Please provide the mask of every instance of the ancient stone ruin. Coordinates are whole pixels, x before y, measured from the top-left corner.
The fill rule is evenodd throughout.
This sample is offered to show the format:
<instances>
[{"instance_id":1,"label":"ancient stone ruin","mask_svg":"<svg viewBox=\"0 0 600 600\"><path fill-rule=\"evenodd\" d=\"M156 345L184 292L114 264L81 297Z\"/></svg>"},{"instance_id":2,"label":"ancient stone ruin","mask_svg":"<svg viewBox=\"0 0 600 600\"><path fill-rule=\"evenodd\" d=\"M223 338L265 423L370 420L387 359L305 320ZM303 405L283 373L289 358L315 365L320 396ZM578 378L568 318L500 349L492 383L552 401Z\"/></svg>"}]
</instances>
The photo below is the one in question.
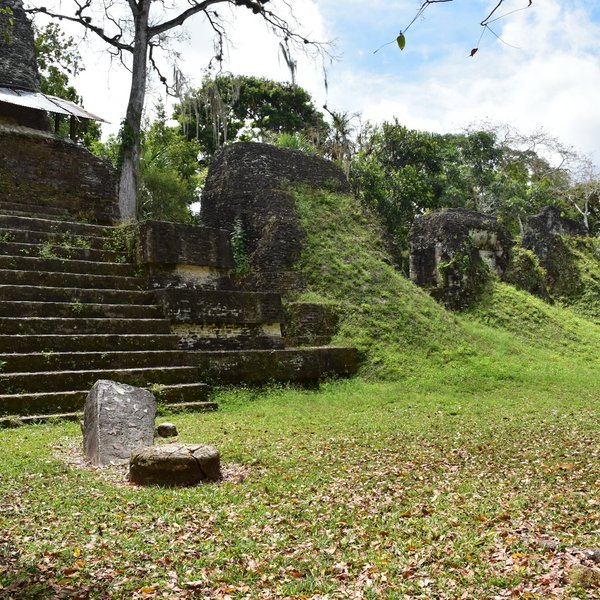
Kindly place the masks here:
<instances>
[{"instance_id":1,"label":"ancient stone ruin","mask_svg":"<svg viewBox=\"0 0 600 600\"><path fill-rule=\"evenodd\" d=\"M59 163L73 147L54 140L51 135L8 130L1 133L8 143L0 148L0 183L0 279L3 292L0 320L0 362L0 400L3 413L27 420L51 414L71 416L83 407L88 390L99 378L152 389L162 403L202 410L216 410L216 404L208 399L209 384L264 384L268 382L291 382L312 386L325 377L351 375L358 369L358 352L353 348L327 345L336 328L332 308L291 307L286 312L279 291L287 275L276 278L279 289L241 288L231 274L235 266L230 236L225 220L216 228L149 221L132 227L113 226L117 206L110 166L98 163L89 171L96 187L87 187L89 157L73 152L71 162L65 160L61 173ZM334 173L340 186L344 176L328 161L307 159L302 153L275 149L264 152L258 144L262 156L271 157L275 164L286 163L292 173L307 172L314 181L329 181ZM253 165L252 181L260 179L261 167L272 185L286 186L284 179L275 179L269 160L255 162L254 144L243 144L236 157ZM250 206L259 207L261 188L243 195L244 183L241 171L235 187ZM208 211L212 200L221 203L214 187L204 205ZM65 183L66 172L76 181L79 166L80 186ZM7 163L14 164L15 174L2 170ZM289 270L290 259L276 263ZM221 177L211 170L210 178L217 182ZM292 199L282 191L281 202ZM244 215L253 212L243 205ZM278 239L285 243L283 231Z\"/></svg>"},{"instance_id":2,"label":"ancient stone ruin","mask_svg":"<svg viewBox=\"0 0 600 600\"><path fill-rule=\"evenodd\" d=\"M429 291L434 297L452 309L464 308L474 298L492 272L500 277L504 275L511 256L512 239L506 228L495 219L465 208L449 208L416 218L409 235L410 259L410 277L413 282Z\"/></svg>"},{"instance_id":3,"label":"ancient stone ruin","mask_svg":"<svg viewBox=\"0 0 600 600\"><path fill-rule=\"evenodd\" d=\"M11 12L11 17L7 14L0 14L0 32L2 40L0 44L0 89L4 88L36 92L40 92L40 78L36 62L33 30L23 8L22 0L1 0L0 7ZM50 131L50 122L46 113L36 109L7 102L0 95L0 123L25 126L36 129Z\"/></svg>"},{"instance_id":4,"label":"ancient stone ruin","mask_svg":"<svg viewBox=\"0 0 600 600\"><path fill-rule=\"evenodd\" d=\"M140 485L151 485L174 486L178 485L193 486L201 482L218 481L222 478L219 453L215 447L196 444L164 444L135 450L131 455L129 471L129 480L133 483Z\"/></svg>"},{"instance_id":5,"label":"ancient stone ruin","mask_svg":"<svg viewBox=\"0 0 600 600\"><path fill-rule=\"evenodd\" d=\"M280 293L285 291L285 275L269 286L240 288L232 273L236 265L230 237L240 222L256 267L286 274L301 248L303 234L286 187L291 181L348 188L342 172L330 162L257 143L228 147L211 167L203 208L206 227L151 221L130 227L116 226L119 217L113 166L68 140L61 140L21 107L23 93L41 104L36 111L46 117L33 54L33 36L19 0L0 0L15 8L17 24L13 27L10 52L2 46L0 57L0 153L0 365L0 415L17 415L22 421L56 413L71 418L83 407L89 389L97 380L110 380L152 390L161 403L198 410L216 410L216 404L208 399L209 384L261 384L278 381L314 385L324 377L352 375L358 369L358 354L355 348L327 346L332 336L303 335L296 327L287 342L281 331L286 318ZM13 108L21 120L13 120Z\"/></svg>"},{"instance_id":6,"label":"ancient stone ruin","mask_svg":"<svg viewBox=\"0 0 600 600\"><path fill-rule=\"evenodd\" d=\"M243 240L251 267L251 273L241 281L242 285L248 289L285 292L291 288L303 286L301 277L291 269L299 256L305 241L305 234L295 210L293 197L288 187L294 185L306 185L331 189L335 191L349 192L349 184L342 171L332 162L294 150L279 148L265 144L248 142L235 144L222 149L212 161L203 193L201 207L201 221L208 226L224 230L231 234L238 233Z\"/></svg>"},{"instance_id":7,"label":"ancient stone ruin","mask_svg":"<svg viewBox=\"0 0 600 600\"><path fill-rule=\"evenodd\" d=\"M94 156L84 148L68 140L62 139L51 133L48 111L63 114L92 116L71 103L66 108L57 104L61 99L51 99L40 93L40 79L35 58L33 29L25 14L21 0L0 0L0 7L12 10L12 27L5 21L6 37L0 43L0 189L1 201L26 210L28 205L47 207L55 214L67 214L74 219L102 223L112 223L119 217L114 201L116 190L116 176L109 162Z\"/></svg>"},{"instance_id":8,"label":"ancient stone ruin","mask_svg":"<svg viewBox=\"0 0 600 600\"><path fill-rule=\"evenodd\" d=\"M547 290L551 295L559 297L563 296L567 297L576 295L580 292L581 284L573 258L563 238L564 236L573 237L589 235L584 225L572 219L561 216L560 208L547 206L540 213L529 218L527 222L527 229L522 241L522 246L526 249L531 250L538 258L540 264L545 271L545 282Z\"/></svg>"},{"instance_id":9,"label":"ancient stone ruin","mask_svg":"<svg viewBox=\"0 0 600 600\"><path fill-rule=\"evenodd\" d=\"M108 380L98 380L90 390L85 403L83 427L84 437L84 451L86 456L94 465L101 466L127 462L133 450L142 447L152 446L155 428L156 401L152 393L146 390Z\"/></svg>"}]
</instances>

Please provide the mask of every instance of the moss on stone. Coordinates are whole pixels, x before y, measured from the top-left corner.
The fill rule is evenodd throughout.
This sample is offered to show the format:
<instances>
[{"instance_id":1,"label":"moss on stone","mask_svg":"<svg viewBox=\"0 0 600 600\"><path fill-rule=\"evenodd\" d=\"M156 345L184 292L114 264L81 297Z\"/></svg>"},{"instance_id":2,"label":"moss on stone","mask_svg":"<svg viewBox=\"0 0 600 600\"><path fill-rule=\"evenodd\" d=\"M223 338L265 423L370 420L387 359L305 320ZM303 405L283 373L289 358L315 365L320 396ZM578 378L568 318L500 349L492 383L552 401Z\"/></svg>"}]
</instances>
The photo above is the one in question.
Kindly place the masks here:
<instances>
[{"instance_id":1,"label":"moss on stone","mask_svg":"<svg viewBox=\"0 0 600 600\"><path fill-rule=\"evenodd\" d=\"M528 292L546 300L550 299L546 285L546 271L540 264L538 257L532 251L516 245L513 249L511 260L504 277L505 281L513 285L517 288Z\"/></svg>"}]
</instances>

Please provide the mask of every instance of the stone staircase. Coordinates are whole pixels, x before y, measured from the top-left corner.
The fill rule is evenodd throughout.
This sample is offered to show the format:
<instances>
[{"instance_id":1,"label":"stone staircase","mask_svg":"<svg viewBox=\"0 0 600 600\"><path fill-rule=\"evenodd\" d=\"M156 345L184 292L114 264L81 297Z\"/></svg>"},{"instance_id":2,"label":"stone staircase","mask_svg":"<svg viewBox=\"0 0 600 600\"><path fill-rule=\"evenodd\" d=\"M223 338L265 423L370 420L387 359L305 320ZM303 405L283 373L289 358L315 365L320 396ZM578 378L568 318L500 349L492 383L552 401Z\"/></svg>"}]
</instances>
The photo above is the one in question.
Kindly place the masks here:
<instances>
[{"instance_id":1,"label":"stone staircase","mask_svg":"<svg viewBox=\"0 0 600 600\"><path fill-rule=\"evenodd\" d=\"M81 409L88 390L97 379L110 379L159 391L160 400L165 403L193 405L197 409L214 410L215 404L207 401L208 386L200 381L199 370L189 354L179 349L179 338L171 333L170 325L136 265L119 262L120 258L111 246L113 228L58 220L69 216L57 209L40 206L15 207L9 203L0 203L0 414L32 415L46 413L67 413Z\"/></svg>"},{"instance_id":2,"label":"stone staircase","mask_svg":"<svg viewBox=\"0 0 600 600\"><path fill-rule=\"evenodd\" d=\"M270 382L291 382L311 385L328 375L351 376L357 369L356 350L349 348L285 348L280 325L284 317L279 294L237 291L228 276L232 261L228 235L218 230L156 222L142 227L140 263L126 262L123 253L115 249L116 227L70 222L68 210L58 207L0 201L0 415L18 415L21 421L40 419L40 415L73 416L82 409L87 392L98 379L109 379L151 389L162 404L199 410L215 410L216 404L208 400L208 384L264 384ZM181 265L183 255L192 252L192 264ZM174 248L191 235L187 249Z\"/></svg>"}]
</instances>

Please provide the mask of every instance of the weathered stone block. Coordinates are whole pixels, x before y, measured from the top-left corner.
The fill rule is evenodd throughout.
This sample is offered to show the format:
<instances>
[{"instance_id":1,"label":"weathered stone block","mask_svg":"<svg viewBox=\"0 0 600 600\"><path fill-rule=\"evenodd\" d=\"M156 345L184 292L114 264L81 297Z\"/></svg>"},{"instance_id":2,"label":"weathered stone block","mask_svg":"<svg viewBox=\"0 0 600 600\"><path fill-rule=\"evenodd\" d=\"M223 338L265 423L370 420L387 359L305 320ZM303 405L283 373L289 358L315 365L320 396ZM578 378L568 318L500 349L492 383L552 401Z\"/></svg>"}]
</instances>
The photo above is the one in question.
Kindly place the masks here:
<instances>
[{"instance_id":1,"label":"weathered stone block","mask_svg":"<svg viewBox=\"0 0 600 600\"><path fill-rule=\"evenodd\" d=\"M280 294L287 294L293 292L300 292L306 289L308 279L306 274L296 271L254 271L244 275L236 277L234 281L237 286L243 290L252 291L274 292Z\"/></svg>"},{"instance_id":2,"label":"weathered stone block","mask_svg":"<svg viewBox=\"0 0 600 600\"><path fill-rule=\"evenodd\" d=\"M539 214L528 218L528 226L522 242L524 248L532 251L537 257L546 274L545 283L551 295L559 297L568 297L575 296L581 292L582 284L574 258L561 236L587 236L588 232L583 225L570 218L562 217L558 208L549 206L544 208Z\"/></svg>"},{"instance_id":3,"label":"weathered stone block","mask_svg":"<svg viewBox=\"0 0 600 600\"><path fill-rule=\"evenodd\" d=\"M245 324L280 323L283 318L283 311L279 294L268 293L251 293L226 290L219 291L209 290L195 290L184 288L155 289L155 296L164 309L166 315L172 323L183 324L187 323L194 324L206 323L219 324Z\"/></svg>"},{"instance_id":4,"label":"weathered stone block","mask_svg":"<svg viewBox=\"0 0 600 600\"><path fill-rule=\"evenodd\" d=\"M512 243L512 239L505 227L498 223L496 219L464 208L451 208L432 213L418 218L414 222L409 235L410 259L410 276L413 282L424 288L450 308L459 309L468 305L492 271L502 278L510 260Z\"/></svg>"},{"instance_id":5,"label":"weathered stone block","mask_svg":"<svg viewBox=\"0 0 600 600\"><path fill-rule=\"evenodd\" d=\"M110 162L95 156L85 149L68 140L58 138L48 133L25 128L0 126L0 194L4 201L23 205L25 212L30 204L67 209L73 219L109 224L118 220L118 206L116 200L116 174Z\"/></svg>"},{"instance_id":6,"label":"weathered stone block","mask_svg":"<svg viewBox=\"0 0 600 600\"><path fill-rule=\"evenodd\" d=\"M155 427L156 402L152 393L146 390L108 380L98 380L88 394L84 409L84 448L86 457L94 464L99 466L115 463L126 462L135 448L152 445Z\"/></svg>"},{"instance_id":7,"label":"weathered stone block","mask_svg":"<svg viewBox=\"0 0 600 600\"><path fill-rule=\"evenodd\" d=\"M169 422L165 422L160 424L156 428L156 434L160 437L166 438L170 437L174 437L178 436L178 432L175 424Z\"/></svg>"},{"instance_id":8,"label":"weathered stone block","mask_svg":"<svg viewBox=\"0 0 600 600\"><path fill-rule=\"evenodd\" d=\"M321 343L329 343L336 332L339 316L338 308L334 305L311 303L294 302L286 305L285 310L286 316L282 328L282 335L294 345L307 345L317 341Z\"/></svg>"},{"instance_id":9,"label":"weathered stone block","mask_svg":"<svg viewBox=\"0 0 600 600\"><path fill-rule=\"evenodd\" d=\"M526 235L536 233L551 235L587 236L589 233L583 224L573 219L562 216L559 208L552 206L546 206L539 213L528 218Z\"/></svg>"},{"instance_id":10,"label":"weathered stone block","mask_svg":"<svg viewBox=\"0 0 600 600\"><path fill-rule=\"evenodd\" d=\"M223 269L231 269L234 265L230 244L229 236L226 232L207 227L158 221L146 221L140 224L139 233L140 238L139 249L139 262L146 264L169 265L190 265Z\"/></svg>"},{"instance_id":11,"label":"weathered stone block","mask_svg":"<svg viewBox=\"0 0 600 600\"><path fill-rule=\"evenodd\" d=\"M9 8L12 12L12 24L8 28L8 18L3 15L0 32L4 33L6 27L6 37L0 43L0 86L36 91L40 91L40 81L35 52L34 36L32 26L23 9L23 4L21 0L3 0L0 6L4 8Z\"/></svg>"},{"instance_id":12,"label":"weathered stone block","mask_svg":"<svg viewBox=\"0 0 600 600\"><path fill-rule=\"evenodd\" d=\"M284 344L279 323L243 324L199 324L183 323L172 325L171 331L179 337L179 348L187 350L215 350L219 349L228 350L269 348L283 348Z\"/></svg>"},{"instance_id":13,"label":"weathered stone block","mask_svg":"<svg viewBox=\"0 0 600 600\"><path fill-rule=\"evenodd\" d=\"M229 270L210 267L187 265L165 265L149 264L146 269L149 289L153 289L157 290L167 288L173 289L178 288L187 288L197 290L229 290L233 289L233 284L229 276Z\"/></svg>"},{"instance_id":14,"label":"weathered stone block","mask_svg":"<svg viewBox=\"0 0 600 600\"><path fill-rule=\"evenodd\" d=\"M212 446L193 444L166 444L138 449L132 453L130 460L129 478L131 482L141 485L161 485L165 486L184 485L195 485L203 481L217 481L221 479L220 460L219 452Z\"/></svg>"},{"instance_id":15,"label":"weathered stone block","mask_svg":"<svg viewBox=\"0 0 600 600\"><path fill-rule=\"evenodd\" d=\"M291 193L285 189L285 182L329 188L338 191L350 191L348 181L339 167L330 161L294 150L257 143L237 143L223 149L213 158L203 192L201 208L201 220L209 226L224 229L231 233L240 228L253 269L260 271L289 271L300 254L305 242L305 234L295 210L294 199Z\"/></svg>"},{"instance_id":16,"label":"weathered stone block","mask_svg":"<svg viewBox=\"0 0 600 600\"><path fill-rule=\"evenodd\" d=\"M359 366L358 350L350 347L325 347L321 348L301 348L277 350L250 350L237 352L225 351L201 352L196 353L195 360L203 375L204 380L222 385L236 385L242 383L249 385L263 385L272 381L296 383L302 385L312 386L328 376L345 377L355 374Z\"/></svg>"}]
</instances>

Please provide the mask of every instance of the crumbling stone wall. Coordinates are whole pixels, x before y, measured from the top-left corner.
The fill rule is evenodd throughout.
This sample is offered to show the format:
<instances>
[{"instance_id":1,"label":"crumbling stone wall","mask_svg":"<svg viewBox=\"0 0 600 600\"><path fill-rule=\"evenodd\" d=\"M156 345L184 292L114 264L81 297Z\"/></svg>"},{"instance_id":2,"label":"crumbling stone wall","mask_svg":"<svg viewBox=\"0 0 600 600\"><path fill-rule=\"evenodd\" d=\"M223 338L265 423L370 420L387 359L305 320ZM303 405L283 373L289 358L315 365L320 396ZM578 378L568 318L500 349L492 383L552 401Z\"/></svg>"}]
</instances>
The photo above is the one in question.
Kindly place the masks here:
<instances>
[{"instance_id":1,"label":"crumbling stone wall","mask_svg":"<svg viewBox=\"0 0 600 600\"><path fill-rule=\"evenodd\" d=\"M101 223L112 223L118 219L118 206L116 202L117 181L115 172L110 162L93 155L84 148L69 141L57 138L50 134L18 127L0 126L0 194L3 200L24 205L43 205L66 208L75 219Z\"/></svg>"},{"instance_id":2,"label":"crumbling stone wall","mask_svg":"<svg viewBox=\"0 0 600 600\"><path fill-rule=\"evenodd\" d=\"M241 229L246 250L249 256L253 271L272 272L288 272L297 259L303 247L305 235L295 210L293 196L286 188L289 184L304 184L332 189L338 191L349 191L349 185L342 171L330 161L294 150L258 143L247 142L234 144L223 149L215 157L211 163L201 201L201 221L207 226L223 229L231 233L237 228Z\"/></svg>"},{"instance_id":3,"label":"crumbling stone wall","mask_svg":"<svg viewBox=\"0 0 600 600\"><path fill-rule=\"evenodd\" d=\"M505 227L498 223L496 219L464 208L450 208L416 218L409 235L410 259L410 276L413 282L425 289L451 309L459 309L468 306L492 271L502 278L509 262L512 243L512 239Z\"/></svg>"},{"instance_id":4,"label":"crumbling stone wall","mask_svg":"<svg viewBox=\"0 0 600 600\"><path fill-rule=\"evenodd\" d=\"M535 253L546 274L546 287L552 296L561 297L575 296L581 292L582 284L574 258L563 240L563 236L587 236L588 233L584 225L572 219L561 216L560 209L548 205L538 214L528 218L527 229L522 242L523 247Z\"/></svg>"}]
</instances>

